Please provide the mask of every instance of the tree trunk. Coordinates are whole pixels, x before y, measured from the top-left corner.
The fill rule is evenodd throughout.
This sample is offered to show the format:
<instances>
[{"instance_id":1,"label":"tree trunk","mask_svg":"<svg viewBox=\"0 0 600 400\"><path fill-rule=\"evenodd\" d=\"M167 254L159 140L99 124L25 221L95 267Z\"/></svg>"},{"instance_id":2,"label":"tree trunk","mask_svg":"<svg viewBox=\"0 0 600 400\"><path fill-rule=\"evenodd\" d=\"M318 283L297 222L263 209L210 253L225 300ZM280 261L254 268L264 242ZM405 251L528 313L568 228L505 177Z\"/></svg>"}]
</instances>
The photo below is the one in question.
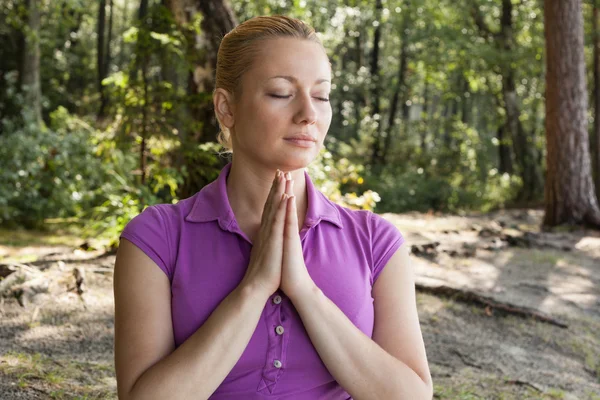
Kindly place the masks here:
<instances>
[{"instance_id":1,"label":"tree trunk","mask_svg":"<svg viewBox=\"0 0 600 400\"><path fill-rule=\"evenodd\" d=\"M377 24L374 33L373 46L370 70L371 81L372 112L373 117L377 116L378 117L372 150L372 154L371 165L378 165L382 163L380 148L381 146L381 142L382 120L380 112L380 100L379 95L380 91L379 76L379 50L381 35L381 15L383 7L382 0L376 0L375 5L375 21Z\"/></svg>"},{"instance_id":2,"label":"tree trunk","mask_svg":"<svg viewBox=\"0 0 600 400\"><path fill-rule=\"evenodd\" d=\"M109 21L108 32L106 42L105 58L104 67L104 72L103 74L105 78L109 75L110 65L112 60L111 53L111 46L113 35L114 4L114 0L109 0Z\"/></svg>"},{"instance_id":3,"label":"tree trunk","mask_svg":"<svg viewBox=\"0 0 600 400\"><path fill-rule=\"evenodd\" d=\"M543 187L543 183L532 138L529 138L520 121L520 113L514 78L514 70L511 69L503 74L503 87L502 89L506 112L506 129L505 131L512 140L512 145L515 156L519 174L524 182L521 191L518 196L518 199L524 202L531 202L537 198Z\"/></svg>"},{"instance_id":4,"label":"tree trunk","mask_svg":"<svg viewBox=\"0 0 600 400\"><path fill-rule=\"evenodd\" d=\"M385 139L381 157L383 163L385 163L386 158L392 144L392 133L394 130L396 115L401 95L404 100L406 89L405 85L408 60L408 45L407 30L409 27L408 7L405 7L405 14L400 29L401 51L397 80L397 84L390 107L390 112L387 127L387 134ZM409 121L405 117L404 124L405 124ZM405 104L405 100L401 103Z\"/></svg>"},{"instance_id":5,"label":"tree trunk","mask_svg":"<svg viewBox=\"0 0 600 400\"><path fill-rule=\"evenodd\" d=\"M194 132L190 132L186 140L191 145L215 141L219 128L214 113L211 94L214 87L217 53L222 37L237 25L237 21L227 0L165 0L165 4L171 11L176 22L186 37L188 46L187 50L188 58L192 63L191 67L192 71L188 78L188 95L191 100L188 106L189 114L194 121L193 125L199 127ZM188 197L208 183L201 174L189 174L179 189L179 197ZM197 35L188 25L195 19L198 13L202 14L201 34ZM183 164L188 165L188 171L200 168L196 160L185 159Z\"/></svg>"},{"instance_id":6,"label":"tree trunk","mask_svg":"<svg viewBox=\"0 0 600 400\"><path fill-rule=\"evenodd\" d=\"M520 121L520 112L515 82L515 70L509 61L502 65L502 90L506 113L506 132L512 140L513 148L518 168L518 172L524 182L517 199L526 202L531 202L537 198L543 187L543 183L540 168L537 164L537 158L533 140L529 138ZM513 52L515 45L513 29L513 5L511 0L502 0L503 5L501 21L502 28L499 43L508 55Z\"/></svg>"},{"instance_id":7,"label":"tree trunk","mask_svg":"<svg viewBox=\"0 0 600 400\"><path fill-rule=\"evenodd\" d=\"M546 117L547 173L545 191L545 215L543 223L546 227L562 224L578 224L585 223L600 227L600 211L594 190L591 172L587 123L588 96L586 87L585 74L583 18L581 0L564 0L560 1L544 0L546 51Z\"/></svg>"},{"instance_id":8,"label":"tree trunk","mask_svg":"<svg viewBox=\"0 0 600 400\"><path fill-rule=\"evenodd\" d=\"M188 53L191 57L193 65L188 82L188 92L192 98L203 98L191 102L191 113L196 121L200 122L201 128L194 133L193 137L196 142L203 143L215 140L219 127L212 109L212 97L203 95L212 92L214 85L214 72L216 68L218 48L222 37L237 25L237 21L230 6L226 0L166 0L165 4L171 11L178 25L182 27L188 40ZM187 26L199 12L203 15L201 26L201 35L197 35ZM203 48L200 53L197 48Z\"/></svg>"},{"instance_id":9,"label":"tree trunk","mask_svg":"<svg viewBox=\"0 0 600 400\"><path fill-rule=\"evenodd\" d=\"M42 124L41 99L42 95L41 91L40 74L40 48L39 43L40 23L39 0L27 0L27 27L24 36L24 47L20 81L22 90L25 92L25 98L27 109L31 111L32 116L38 124Z\"/></svg>"},{"instance_id":10,"label":"tree trunk","mask_svg":"<svg viewBox=\"0 0 600 400\"><path fill-rule=\"evenodd\" d=\"M118 59L118 65L120 70L123 70L125 67L127 55L126 54L126 44L122 34L125 32L121 32L119 36L120 36L120 49ZM123 4L122 19L122 28L125 30L128 24L127 24L129 13L129 0L124 0Z\"/></svg>"},{"instance_id":11,"label":"tree trunk","mask_svg":"<svg viewBox=\"0 0 600 400\"><path fill-rule=\"evenodd\" d=\"M598 0L594 0L593 9L593 47L594 69L594 124L593 167L593 176L595 176L595 184L597 199L600 200L600 34L598 26L599 11Z\"/></svg>"},{"instance_id":12,"label":"tree trunk","mask_svg":"<svg viewBox=\"0 0 600 400\"><path fill-rule=\"evenodd\" d=\"M149 64L148 54L144 54L140 59L136 61L142 73L142 79L144 102L142 109L141 137L140 152L140 180L143 187L146 183L146 176L145 172L146 166L146 155L147 139L148 117L149 97L148 88L148 62ZM148 0L141 0L138 15L139 21L144 21L148 11ZM143 198L141 200L142 205L146 204ZM137 75L137 68L133 72ZM145 22L141 24L146 26ZM148 29L145 26L144 29Z\"/></svg>"},{"instance_id":13,"label":"tree trunk","mask_svg":"<svg viewBox=\"0 0 600 400\"><path fill-rule=\"evenodd\" d=\"M510 147L506 145L505 132L504 134L505 126L498 126L497 137L499 141L498 147L499 167L499 173L502 174L506 173L511 174L513 173L513 169L511 157Z\"/></svg>"},{"instance_id":14,"label":"tree trunk","mask_svg":"<svg viewBox=\"0 0 600 400\"><path fill-rule=\"evenodd\" d=\"M354 138L358 140L360 135L361 117L361 110L367 105L369 101L368 96L368 91L364 89L361 85L357 92L357 98L354 103L354 107L356 122L354 133ZM359 28L358 34L355 38L355 43L356 69L355 73L358 75L359 71L363 65L365 67L365 60L363 48L363 39L365 35L363 34L363 30Z\"/></svg>"},{"instance_id":15,"label":"tree trunk","mask_svg":"<svg viewBox=\"0 0 600 400\"><path fill-rule=\"evenodd\" d=\"M97 23L97 84L100 95L101 102L97 117L99 119L104 118L104 108L106 104L106 95L103 87L102 82L105 77L104 73L105 67L105 60L104 56L105 46L105 32L106 10L106 0L100 0L99 5Z\"/></svg>"},{"instance_id":16,"label":"tree trunk","mask_svg":"<svg viewBox=\"0 0 600 400\"><path fill-rule=\"evenodd\" d=\"M506 141L512 141L513 149L517 166L516 171L523 181L523 187L518 196L519 200L527 202L535 200L543 185L543 181L537 159L533 138L529 138L520 121L520 112L515 84L515 71L509 58L500 64L500 73L502 77L502 94L506 115L505 126L502 132ZM473 5L472 12L474 21L483 37L494 42L500 52L507 56L513 53L515 45L513 29L513 0L502 0L502 14L500 18L500 31L495 32L488 26L476 5Z\"/></svg>"},{"instance_id":17,"label":"tree trunk","mask_svg":"<svg viewBox=\"0 0 600 400\"><path fill-rule=\"evenodd\" d=\"M469 123L470 117L469 113L470 109L470 104L469 100L470 98L470 94L469 90L470 88L469 83L465 76L462 76L463 84L462 96L461 103L462 101L461 119L462 123L467 124Z\"/></svg>"}]
</instances>

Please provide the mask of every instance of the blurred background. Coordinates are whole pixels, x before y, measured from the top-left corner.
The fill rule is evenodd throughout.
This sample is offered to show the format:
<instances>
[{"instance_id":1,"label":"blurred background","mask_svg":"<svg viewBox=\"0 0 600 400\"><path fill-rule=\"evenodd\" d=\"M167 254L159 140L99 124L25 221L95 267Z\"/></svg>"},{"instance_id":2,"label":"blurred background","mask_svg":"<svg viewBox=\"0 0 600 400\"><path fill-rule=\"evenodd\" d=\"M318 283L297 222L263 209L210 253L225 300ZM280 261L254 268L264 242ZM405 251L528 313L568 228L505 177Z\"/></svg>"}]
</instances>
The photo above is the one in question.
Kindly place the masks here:
<instances>
[{"instance_id":1,"label":"blurred background","mask_svg":"<svg viewBox=\"0 0 600 400\"><path fill-rule=\"evenodd\" d=\"M214 179L225 161L217 156L217 127L212 108L213 73L220 37L238 23L257 15L284 14L302 19L317 29L333 64L334 78L331 99L334 114L324 153L311 172L327 196L352 207L374 209L379 212L487 210L514 205L542 206L545 156L544 123L544 31L541 1L436 0L342 1L251 1L119 0L85 1L1 0L0 9L0 222L30 228L66 220L87 228L91 236L103 235L114 240L126 222L146 205L186 198ZM586 41L585 53L590 93L593 89L593 5L583 4Z\"/></svg>"}]
</instances>

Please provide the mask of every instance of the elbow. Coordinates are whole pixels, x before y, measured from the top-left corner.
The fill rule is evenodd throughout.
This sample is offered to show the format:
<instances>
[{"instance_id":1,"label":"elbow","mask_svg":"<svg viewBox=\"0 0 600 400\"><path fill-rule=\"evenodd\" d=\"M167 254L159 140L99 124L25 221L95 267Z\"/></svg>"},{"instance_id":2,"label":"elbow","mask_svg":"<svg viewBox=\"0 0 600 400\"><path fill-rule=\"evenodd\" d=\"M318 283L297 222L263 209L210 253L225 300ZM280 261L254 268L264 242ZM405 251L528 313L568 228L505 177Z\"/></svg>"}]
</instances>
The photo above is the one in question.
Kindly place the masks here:
<instances>
[{"instance_id":1,"label":"elbow","mask_svg":"<svg viewBox=\"0 0 600 400\"><path fill-rule=\"evenodd\" d=\"M433 383L430 379L428 382L424 382L426 386L425 392L425 396L422 398L425 400L432 400L434 395Z\"/></svg>"},{"instance_id":2,"label":"elbow","mask_svg":"<svg viewBox=\"0 0 600 400\"><path fill-rule=\"evenodd\" d=\"M434 391L432 379L430 375L429 374L424 378L426 379L421 379L422 387L422 396L418 397L424 400L432 400L434 395Z\"/></svg>"}]
</instances>

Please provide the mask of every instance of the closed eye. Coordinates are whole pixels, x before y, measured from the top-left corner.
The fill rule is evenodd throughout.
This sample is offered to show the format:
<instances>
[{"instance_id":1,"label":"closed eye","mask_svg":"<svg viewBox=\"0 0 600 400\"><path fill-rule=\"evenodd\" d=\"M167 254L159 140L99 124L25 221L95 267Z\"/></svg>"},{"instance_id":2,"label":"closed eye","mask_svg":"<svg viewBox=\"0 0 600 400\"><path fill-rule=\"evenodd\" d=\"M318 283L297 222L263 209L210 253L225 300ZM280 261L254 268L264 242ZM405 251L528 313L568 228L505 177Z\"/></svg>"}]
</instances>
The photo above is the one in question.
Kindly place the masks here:
<instances>
[{"instance_id":1,"label":"closed eye","mask_svg":"<svg viewBox=\"0 0 600 400\"><path fill-rule=\"evenodd\" d=\"M280 95L273 94L269 94L269 96L276 98L282 99L286 99L291 97L291 95L284 96ZM315 97L320 101L324 102L328 102L330 100L327 98L319 97Z\"/></svg>"}]
</instances>

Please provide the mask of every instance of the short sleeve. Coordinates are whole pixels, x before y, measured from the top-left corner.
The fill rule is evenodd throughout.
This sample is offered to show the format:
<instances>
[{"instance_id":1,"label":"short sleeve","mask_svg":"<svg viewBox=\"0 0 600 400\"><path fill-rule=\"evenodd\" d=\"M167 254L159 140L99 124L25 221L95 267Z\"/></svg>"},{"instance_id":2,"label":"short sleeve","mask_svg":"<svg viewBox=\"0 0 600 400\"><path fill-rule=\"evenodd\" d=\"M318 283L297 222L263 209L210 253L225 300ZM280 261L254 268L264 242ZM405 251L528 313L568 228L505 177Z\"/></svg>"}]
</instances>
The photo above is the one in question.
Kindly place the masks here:
<instances>
[{"instance_id":1,"label":"short sleeve","mask_svg":"<svg viewBox=\"0 0 600 400\"><path fill-rule=\"evenodd\" d=\"M377 214L371 212L370 216L372 260L373 260L372 269L372 283L374 284L384 267L392 256L404 242L404 238L400 231L393 224Z\"/></svg>"},{"instance_id":2,"label":"short sleeve","mask_svg":"<svg viewBox=\"0 0 600 400\"><path fill-rule=\"evenodd\" d=\"M169 242L167 236L167 232L163 218L157 206L149 206L129 222L123 230L120 237L129 240L139 248L159 266L164 273L168 276L170 281L172 280L172 270L170 266L170 255Z\"/></svg>"}]
</instances>

